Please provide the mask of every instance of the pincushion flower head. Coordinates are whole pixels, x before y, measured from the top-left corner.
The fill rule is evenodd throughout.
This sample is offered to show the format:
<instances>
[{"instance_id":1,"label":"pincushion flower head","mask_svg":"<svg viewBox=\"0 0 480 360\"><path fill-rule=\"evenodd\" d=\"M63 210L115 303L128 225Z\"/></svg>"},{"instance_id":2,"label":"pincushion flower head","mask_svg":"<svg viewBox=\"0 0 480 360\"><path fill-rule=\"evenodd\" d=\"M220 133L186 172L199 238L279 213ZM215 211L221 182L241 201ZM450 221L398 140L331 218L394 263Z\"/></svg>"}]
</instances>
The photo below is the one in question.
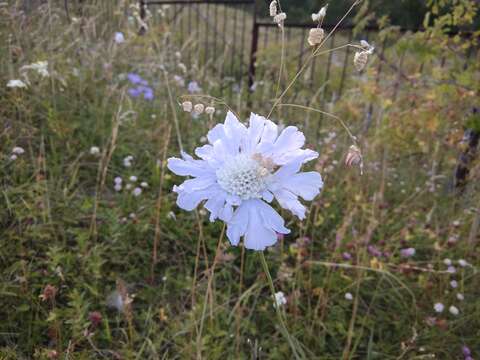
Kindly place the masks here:
<instances>
[{"instance_id":1,"label":"pincushion flower head","mask_svg":"<svg viewBox=\"0 0 480 360\"><path fill-rule=\"evenodd\" d=\"M321 175L316 172L300 172L301 165L318 157L318 152L302 148L305 142L305 136L294 126L287 127L280 132L276 124L257 114L251 114L248 128L239 121L232 112L228 112L224 124L218 124L207 133L208 144L197 148L194 153L201 159L195 159L186 153L182 153L182 158L169 158L167 167L177 175L193 177L172 189L178 194L177 205L181 208L190 211L196 208L202 201L206 201L204 206L210 213L210 222L218 218L227 224L227 235L232 245L238 245L240 238L244 237L244 246L248 249L263 250L277 241L277 234L287 234L291 231L285 227L283 218L276 212L270 204L275 198L282 208L290 211L300 219L305 219L306 208L298 199L311 200L320 192L323 185Z\"/></svg>"}]
</instances>

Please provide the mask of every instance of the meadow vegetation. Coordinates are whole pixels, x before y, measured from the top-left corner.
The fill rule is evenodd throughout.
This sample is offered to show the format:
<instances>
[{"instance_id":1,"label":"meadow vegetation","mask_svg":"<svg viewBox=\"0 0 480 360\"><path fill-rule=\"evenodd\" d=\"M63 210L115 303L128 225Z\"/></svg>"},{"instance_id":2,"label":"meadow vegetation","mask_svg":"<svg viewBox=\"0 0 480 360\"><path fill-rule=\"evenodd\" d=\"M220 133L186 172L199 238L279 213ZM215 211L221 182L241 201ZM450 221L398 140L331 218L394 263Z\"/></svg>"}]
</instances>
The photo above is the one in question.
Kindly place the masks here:
<instances>
[{"instance_id":1,"label":"meadow vegetation","mask_svg":"<svg viewBox=\"0 0 480 360\"><path fill-rule=\"evenodd\" d=\"M135 1L71 2L67 18L63 2L48 1L25 11L20 1L0 2L0 359L291 359L290 347L279 328L268 283L257 252L229 245L222 222L210 222L203 207L189 213L178 208L172 187L181 180L166 168L167 158L203 145L208 130L223 120L230 108L245 122L252 111L267 117L280 92L286 88L298 69L299 36L285 42L285 66L276 92L280 63L280 43L272 43L258 52L256 87L249 90L246 77L217 70L229 57L219 52L215 60L196 47L195 33L181 42L174 23L166 21L171 8L152 7L146 34L139 36L139 11ZM375 19L382 29L368 40L379 47L361 73L353 68L354 49L319 55L315 69L307 67L273 110L270 118L280 125L295 125L306 134L306 146L321 154L308 167L321 173L325 183L321 194L309 204L307 219L300 221L286 210L279 211L292 231L265 252L276 290L283 292L286 302L281 307L288 329L308 359L480 359L480 282L478 278L480 230L480 162L472 160L465 187L455 187L454 175L460 153L465 150L464 130L480 132L480 117L471 110L478 105L479 63L478 32L452 35L449 30L469 27L477 15L478 2L465 0L436 2L429 9L422 32L402 32L385 18ZM338 119L345 123L362 153L364 169L344 166L344 160L353 141ZM359 4L352 43L358 44L363 35L368 8ZM182 110L181 103L186 100L215 107L215 113L196 115ZM337 95L346 55L348 62L342 96ZM323 80L329 55L332 65L327 84ZM336 47L349 41L339 32Z\"/></svg>"}]
</instances>

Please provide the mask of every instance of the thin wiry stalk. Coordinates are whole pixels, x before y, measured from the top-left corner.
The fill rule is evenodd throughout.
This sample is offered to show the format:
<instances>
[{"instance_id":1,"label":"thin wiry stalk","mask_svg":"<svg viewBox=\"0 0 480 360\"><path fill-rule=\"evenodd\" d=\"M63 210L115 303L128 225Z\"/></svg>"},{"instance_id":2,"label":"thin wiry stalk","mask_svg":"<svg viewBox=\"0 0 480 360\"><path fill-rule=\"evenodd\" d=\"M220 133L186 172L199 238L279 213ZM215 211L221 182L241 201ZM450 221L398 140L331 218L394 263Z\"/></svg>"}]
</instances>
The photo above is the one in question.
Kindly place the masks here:
<instances>
[{"instance_id":1,"label":"thin wiry stalk","mask_svg":"<svg viewBox=\"0 0 480 360\"><path fill-rule=\"evenodd\" d=\"M289 103L285 104L279 104L279 106L284 107L289 107L300 108L309 111L317 112L328 116L333 118L338 121L339 121L342 126L346 131L349 136L354 143L356 143L357 139L351 132L344 122L341 118L333 114L314 108L306 106L294 104L290 104Z\"/></svg>"},{"instance_id":2,"label":"thin wiry stalk","mask_svg":"<svg viewBox=\"0 0 480 360\"><path fill-rule=\"evenodd\" d=\"M160 178L158 190L158 195L156 204L155 227L154 244L153 242L152 259L151 272L150 276L152 284L154 280L154 273L155 267L157 263L157 252L158 244L160 240L160 214L162 199L162 191L164 180L166 165L166 158L168 150L168 146L170 141L171 129L171 125L168 123L167 130L163 149Z\"/></svg>"},{"instance_id":3,"label":"thin wiry stalk","mask_svg":"<svg viewBox=\"0 0 480 360\"><path fill-rule=\"evenodd\" d=\"M176 133L178 143L181 153L183 153L183 146L181 136L178 119L177 116L177 110L175 106L175 102L173 100L172 94L168 78L168 76L167 72L164 72L164 74L165 82L169 98L169 102L171 107Z\"/></svg>"},{"instance_id":4,"label":"thin wiry stalk","mask_svg":"<svg viewBox=\"0 0 480 360\"><path fill-rule=\"evenodd\" d=\"M280 67L279 72L276 89L275 92L275 97L277 97L280 89L281 81L283 73L284 66L285 46L285 31L284 26L280 26L281 32L281 52Z\"/></svg>"},{"instance_id":5,"label":"thin wiry stalk","mask_svg":"<svg viewBox=\"0 0 480 360\"><path fill-rule=\"evenodd\" d=\"M299 355L297 351L298 351L297 347L294 343L294 341L285 324L281 311L280 306L276 303L275 296L276 293L271 275L263 251L259 251L259 255L264 271L266 275L268 284L274 301L274 305L281 332L284 336L289 344L295 359L300 359L305 358Z\"/></svg>"},{"instance_id":6,"label":"thin wiry stalk","mask_svg":"<svg viewBox=\"0 0 480 360\"><path fill-rule=\"evenodd\" d=\"M281 101L283 97L293 85L299 77L307 67L312 59L318 54L320 49L332 35L340 25L347 16L348 16L355 6L359 4L363 0L356 0L344 15L334 27L323 40L307 59L283 92L276 99L267 117L269 119L275 108Z\"/></svg>"},{"instance_id":7,"label":"thin wiry stalk","mask_svg":"<svg viewBox=\"0 0 480 360\"><path fill-rule=\"evenodd\" d=\"M204 321L206 316L208 297L213 295L213 292L211 290L212 285L214 276L214 272L217 264L220 252L221 246L225 232L226 226L224 223L217 245L214 260L211 268L208 273L209 278L208 279L207 287L205 295L204 300L202 315L200 322L200 327L197 334L197 358L201 360L201 341L204 323Z\"/></svg>"}]
</instances>

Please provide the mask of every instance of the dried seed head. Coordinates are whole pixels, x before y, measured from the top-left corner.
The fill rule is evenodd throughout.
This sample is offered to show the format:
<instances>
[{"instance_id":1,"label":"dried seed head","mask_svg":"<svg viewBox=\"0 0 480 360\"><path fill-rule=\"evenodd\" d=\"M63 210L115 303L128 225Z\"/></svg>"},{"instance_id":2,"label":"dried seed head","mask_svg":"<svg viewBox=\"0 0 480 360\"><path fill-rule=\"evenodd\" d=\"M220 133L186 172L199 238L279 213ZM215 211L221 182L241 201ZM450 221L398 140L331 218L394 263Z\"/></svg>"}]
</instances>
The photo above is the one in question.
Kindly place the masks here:
<instances>
[{"instance_id":1,"label":"dried seed head","mask_svg":"<svg viewBox=\"0 0 480 360\"><path fill-rule=\"evenodd\" d=\"M310 30L309 35L307 40L310 46L314 46L320 44L322 41L324 37L324 30L321 28L313 28L311 29Z\"/></svg>"},{"instance_id":2,"label":"dried seed head","mask_svg":"<svg viewBox=\"0 0 480 360\"><path fill-rule=\"evenodd\" d=\"M362 175L363 173L363 157L359 148L355 145L351 145L345 159L345 165L349 167L359 165Z\"/></svg>"},{"instance_id":3,"label":"dried seed head","mask_svg":"<svg viewBox=\"0 0 480 360\"><path fill-rule=\"evenodd\" d=\"M269 6L269 13L271 17L273 17L277 15L277 4L276 0L272 0Z\"/></svg>"},{"instance_id":4,"label":"dried seed head","mask_svg":"<svg viewBox=\"0 0 480 360\"><path fill-rule=\"evenodd\" d=\"M193 106L192 102L188 101L186 101L182 103L182 107L185 112L191 112L193 107Z\"/></svg>"},{"instance_id":5,"label":"dried seed head","mask_svg":"<svg viewBox=\"0 0 480 360\"><path fill-rule=\"evenodd\" d=\"M198 114L202 114L203 113L205 108L203 104L199 103L200 104L196 104L193 109L194 113Z\"/></svg>"},{"instance_id":6,"label":"dried seed head","mask_svg":"<svg viewBox=\"0 0 480 360\"><path fill-rule=\"evenodd\" d=\"M328 9L328 3L326 6L322 7L318 13L314 13L312 14L312 18L313 22L319 22L323 20L326 15L327 7Z\"/></svg>"},{"instance_id":7,"label":"dried seed head","mask_svg":"<svg viewBox=\"0 0 480 360\"><path fill-rule=\"evenodd\" d=\"M58 291L58 290L55 286L48 284L44 289L42 293L39 297L42 301L51 301L55 300L56 295Z\"/></svg>"},{"instance_id":8,"label":"dried seed head","mask_svg":"<svg viewBox=\"0 0 480 360\"><path fill-rule=\"evenodd\" d=\"M213 115L215 111L215 108L211 106L207 106L205 109L205 113L208 115Z\"/></svg>"},{"instance_id":9,"label":"dried seed head","mask_svg":"<svg viewBox=\"0 0 480 360\"><path fill-rule=\"evenodd\" d=\"M367 51L362 51L360 52L356 52L354 56L354 64L355 68L359 71L362 71L365 67L368 61L369 52Z\"/></svg>"},{"instance_id":10,"label":"dried seed head","mask_svg":"<svg viewBox=\"0 0 480 360\"><path fill-rule=\"evenodd\" d=\"M283 12L276 15L275 15L273 19L276 24L278 24L279 27L283 27L283 24L287 17L286 13Z\"/></svg>"}]
</instances>

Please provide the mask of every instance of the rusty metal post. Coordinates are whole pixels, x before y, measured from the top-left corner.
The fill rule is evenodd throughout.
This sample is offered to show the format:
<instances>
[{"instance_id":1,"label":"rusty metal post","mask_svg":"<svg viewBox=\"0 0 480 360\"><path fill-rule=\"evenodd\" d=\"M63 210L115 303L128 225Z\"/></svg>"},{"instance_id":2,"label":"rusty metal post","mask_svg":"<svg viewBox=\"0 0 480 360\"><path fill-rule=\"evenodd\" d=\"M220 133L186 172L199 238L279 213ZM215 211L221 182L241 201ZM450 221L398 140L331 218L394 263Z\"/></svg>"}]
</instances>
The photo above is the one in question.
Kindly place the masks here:
<instances>
[{"instance_id":1,"label":"rusty metal post","mask_svg":"<svg viewBox=\"0 0 480 360\"><path fill-rule=\"evenodd\" d=\"M255 80L256 64L256 57L258 48L259 26L257 22L257 1L255 1L254 4L253 25L252 32L251 44L250 55L249 65L248 78L248 83L249 91L253 85Z\"/></svg>"},{"instance_id":2,"label":"rusty metal post","mask_svg":"<svg viewBox=\"0 0 480 360\"><path fill-rule=\"evenodd\" d=\"M144 22L146 18L146 5L145 0L139 0L140 14L140 18L142 22ZM138 34L140 35L144 35L146 32L146 28L141 24Z\"/></svg>"}]
</instances>

